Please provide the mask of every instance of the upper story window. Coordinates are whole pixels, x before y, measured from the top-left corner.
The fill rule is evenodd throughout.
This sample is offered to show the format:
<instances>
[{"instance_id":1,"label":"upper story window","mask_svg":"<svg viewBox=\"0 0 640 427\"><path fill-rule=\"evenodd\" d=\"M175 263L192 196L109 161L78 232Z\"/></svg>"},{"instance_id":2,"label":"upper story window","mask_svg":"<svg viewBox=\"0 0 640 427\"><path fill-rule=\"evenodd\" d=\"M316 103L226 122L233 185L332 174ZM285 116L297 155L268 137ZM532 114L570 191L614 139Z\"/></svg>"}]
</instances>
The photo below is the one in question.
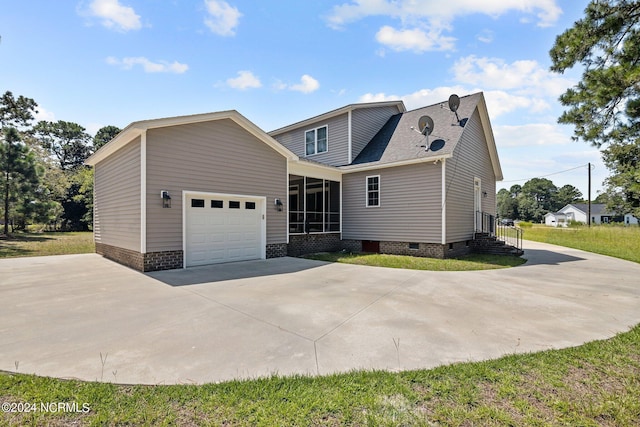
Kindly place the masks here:
<instances>
[{"instance_id":1,"label":"upper story window","mask_svg":"<svg viewBox=\"0 0 640 427\"><path fill-rule=\"evenodd\" d=\"M305 151L307 156L325 152L329 151L328 150L328 130L327 126L323 126L315 129L309 130L305 132Z\"/></svg>"},{"instance_id":2,"label":"upper story window","mask_svg":"<svg viewBox=\"0 0 640 427\"><path fill-rule=\"evenodd\" d=\"M366 177L366 207L375 207L380 206L380 176L379 175L375 176L370 176Z\"/></svg>"}]
</instances>

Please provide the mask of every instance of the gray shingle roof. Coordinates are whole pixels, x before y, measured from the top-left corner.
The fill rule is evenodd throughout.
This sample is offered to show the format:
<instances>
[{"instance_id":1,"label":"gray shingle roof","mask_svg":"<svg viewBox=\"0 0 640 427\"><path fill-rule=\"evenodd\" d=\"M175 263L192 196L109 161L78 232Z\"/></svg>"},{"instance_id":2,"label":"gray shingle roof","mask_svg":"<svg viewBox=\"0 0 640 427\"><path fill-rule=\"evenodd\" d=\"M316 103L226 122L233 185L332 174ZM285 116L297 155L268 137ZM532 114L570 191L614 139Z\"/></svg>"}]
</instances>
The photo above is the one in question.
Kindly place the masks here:
<instances>
[{"instance_id":1,"label":"gray shingle roof","mask_svg":"<svg viewBox=\"0 0 640 427\"><path fill-rule=\"evenodd\" d=\"M481 93L460 97L460 105L457 112L460 122L456 119L456 115L450 111L446 102L441 103L393 115L350 165L340 167L345 170L354 169L364 166L371 166L382 165L411 160L431 158L435 159L452 155L455 148L464 130L464 125L473 113L482 97ZM418 128L418 119L424 115L430 116L434 122L434 130L428 138L430 149L425 152L425 137L411 127Z\"/></svg>"}]
</instances>

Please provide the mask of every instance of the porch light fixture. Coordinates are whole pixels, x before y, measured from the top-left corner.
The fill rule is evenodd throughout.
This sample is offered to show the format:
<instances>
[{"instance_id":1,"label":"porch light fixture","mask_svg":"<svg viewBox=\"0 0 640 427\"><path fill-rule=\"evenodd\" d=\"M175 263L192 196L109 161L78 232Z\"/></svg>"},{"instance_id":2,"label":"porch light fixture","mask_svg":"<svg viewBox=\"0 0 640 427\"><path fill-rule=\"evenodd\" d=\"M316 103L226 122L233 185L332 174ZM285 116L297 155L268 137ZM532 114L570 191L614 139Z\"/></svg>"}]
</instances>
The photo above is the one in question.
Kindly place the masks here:
<instances>
[{"instance_id":1,"label":"porch light fixture","mask_svg":"<svg viewBox=\"0 0 640 427\"><path fill-rule=\"evenodd\" d=\"M488 195L489 194L485 191L482 192L483 198L486 198Z\"/></svg>"},{"instance_id":2,"label":"porch light fixture","mask_svg":"<svg viewBox=\"0 0 640 427\"><path fill-rule=\"evenodd\" d=\"M279 199L275 199L275 205L278 212L279 210L279 212L283 210L283 204L281 200Z\"/></svg>"},{"instance_id":3,"label":"porch light fixture","mask_svg":"<svg viewBox=\"0 0 640 427\"><path fill-rule=\"evenodd\" d=\"M171 208L171 197L168 191L169 190L161 190L161 192L162 204L163 208Z\"/></svg>"}]
</instances>

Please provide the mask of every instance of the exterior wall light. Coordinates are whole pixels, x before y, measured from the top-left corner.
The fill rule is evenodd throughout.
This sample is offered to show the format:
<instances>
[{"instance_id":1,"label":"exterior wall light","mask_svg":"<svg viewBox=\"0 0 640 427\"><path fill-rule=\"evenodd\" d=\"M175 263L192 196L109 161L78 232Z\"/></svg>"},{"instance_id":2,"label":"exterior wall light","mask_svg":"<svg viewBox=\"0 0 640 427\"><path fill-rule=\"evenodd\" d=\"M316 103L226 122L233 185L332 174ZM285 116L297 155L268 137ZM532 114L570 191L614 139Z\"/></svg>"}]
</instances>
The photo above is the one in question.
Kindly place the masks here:
<instances>
[{"instance_id":1,"label":"exterior wall light","mask_svg":"<svg viewBox=\"0 0 640 427\"><path fill-rule=\"evenodd\" d=\"M279 210L279 212L283 210L283 204L281 200L279 199L275 199L275 205L278 212Z\"/></svg>"},{"instance_id":2,"label":"exterior wall light","mask_svg":"<svg viewBox=\"0 0 640 427\"><path fill-rule=\"evenodd\" d=\"M162 206L164 208L171 208L171 197L168 191L169 190L161 190Z\"/></svg>"}]
</instances>

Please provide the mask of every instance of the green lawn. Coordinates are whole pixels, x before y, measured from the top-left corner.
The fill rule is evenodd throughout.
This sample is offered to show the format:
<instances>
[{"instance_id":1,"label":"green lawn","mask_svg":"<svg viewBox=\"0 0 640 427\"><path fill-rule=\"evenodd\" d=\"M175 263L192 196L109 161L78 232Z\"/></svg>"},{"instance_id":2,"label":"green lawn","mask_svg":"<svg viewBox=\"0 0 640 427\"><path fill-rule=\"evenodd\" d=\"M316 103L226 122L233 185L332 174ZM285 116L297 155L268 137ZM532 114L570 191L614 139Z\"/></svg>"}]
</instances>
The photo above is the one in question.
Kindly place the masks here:
<instances>
[{"instance_id":1,"label":"green lawn","mask_svg":"<svg viewBox=\"0 0 640 427\"><path fill-rule=\"evenodd\" d=\"M0 424L20 426L27 425L161 425L324 426L353 425L394 426L403 425L442 426L535 426L556 425L579 426L639 426L640 420L640 325L609 340L594 342L575 348L530 354L508 356L497 360L475 363L463 363L433 369L401 372L357 372L319 377L282 377L196 386L128 386L60 380L29 375L0 373L0 402L25 403L56 402L75 403L80 410L86 402L88 413L8 413L0 413Z\"/></svg>"},{"instance_id":2,"label":"green lawn","mask_svg":"<svg viewBox=\"0 0 640 427\"><path fill-rule=\"evenodd\" d=\"M513 256L474 254L458 258L446 259L439 259L385 254L349 253L335 252L333 253L320 253L304 256L307 258L331 262L337 262L361 265L396 268L438 271L460 271L493 269L517 266L527 262L524 259Z\"/></svg>"},{"instance_id":3,"label":"green lawn","mask_svg":"<svg viewBox=\"0 0 640 427\"><path fill-rule=\"evenodd\" d=\"M0 258L13 257L39 256L69 254L90 253L95 251L92 232L45 232L41 233L15 233L8 236L4 236L0 237Z\"/></svg>"},{"instance_id":4,"label":"green lawn","mask_svg":"<svg viewBox=\"0 0 640 427\"><path fill-rule=\"evenodd\" d=\"M529 228L524 228L524 239L559 245L611 256L640 263L640 226L600 226L568 228L558 228L535 225Z\"/></svg>"}]
</instances>

